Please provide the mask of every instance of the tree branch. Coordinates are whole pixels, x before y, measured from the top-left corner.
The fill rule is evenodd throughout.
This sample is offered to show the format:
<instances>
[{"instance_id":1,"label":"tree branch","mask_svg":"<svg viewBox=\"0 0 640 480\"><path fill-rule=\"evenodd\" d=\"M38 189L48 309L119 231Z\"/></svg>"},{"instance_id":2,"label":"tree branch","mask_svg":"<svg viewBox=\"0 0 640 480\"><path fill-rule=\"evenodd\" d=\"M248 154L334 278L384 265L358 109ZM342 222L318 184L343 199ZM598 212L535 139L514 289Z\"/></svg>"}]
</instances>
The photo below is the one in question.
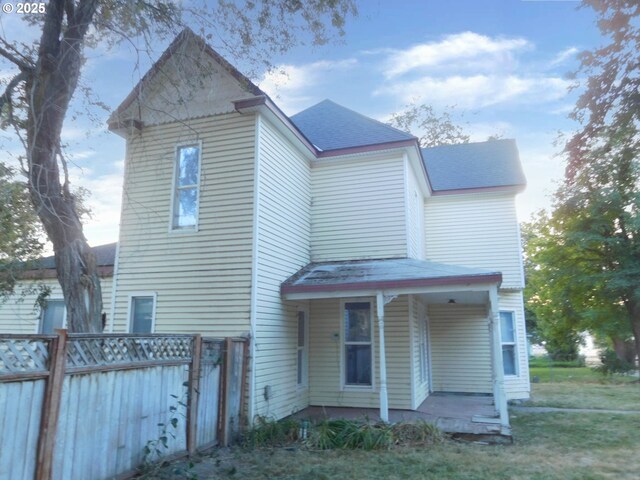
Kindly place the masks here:
<instances>
[{"instance_id":1,"label":"tree branch","mask_svg":"<svg viewBox=\"0 0 640 480\"><path fill-rule=\"evenodd\" d=\"M0 116L2 111L2 110L6 104L10 105L13 91L20 83L28 79L28 74L26 71L22 71L14 77L8 84L3 94L0 98Z\"/></svg>"},{"instance_id":2,"label":"tree branch","mask_svg":"<svg viewBox=\"0 0 640 480\"><path fill-rule=\"evenodd\" d=\"M8 60L12 63L19 67L21 71L30 71L34 68L32 64L30 64L25 61L18 58L10 52L4 48L0 46L0 55Z\"/></svg>"}]
</instances>

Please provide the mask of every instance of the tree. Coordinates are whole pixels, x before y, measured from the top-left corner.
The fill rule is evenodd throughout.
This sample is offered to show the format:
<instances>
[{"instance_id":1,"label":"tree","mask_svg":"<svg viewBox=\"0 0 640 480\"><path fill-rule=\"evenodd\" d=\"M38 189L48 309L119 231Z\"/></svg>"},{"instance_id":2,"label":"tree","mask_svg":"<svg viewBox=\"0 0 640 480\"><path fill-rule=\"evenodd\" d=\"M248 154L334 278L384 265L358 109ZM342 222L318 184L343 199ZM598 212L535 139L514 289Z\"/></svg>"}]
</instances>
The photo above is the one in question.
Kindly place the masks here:
<instances>
[{"instance_id":1,"label":"tree","mask_svg":"<svg viewBox=\"0 0 640 480\"><path fill-rule=\"evenodd\" d=\"M30 197L54 250L58 278L64 295L69 329L78 332L101 332L102 297L94 256L85 239L75 197L71 191L63 148L60 141L62 128L81 74L85 44L102 44L113 45L135 36L143 38L151 49L152 42L175 34L187 24L199 24L209 40L214 39L214 32L224 32L216 38L233 54L253 58L262 67L270 65L268 58L273 53L287 50L307 36L316 44L326 43L331 32L344 33L343 28L348 17L357 13L354 0L248 0L236 2L221 0L212 8L204 1L200 7L185 7L182 2L166 0L51 0L46 4L36 4L43 9L25 17L32 25L36 25L41 33L39 41L32 45L18 44L0 36L0 57L13 66L14 75L7 81L0 103L3 125L13 127L24 143Z\"/></svg>"},{"instance_id":2,"label":"tree","mask_svg":"<svg viewBox=\"0 0 640 480\"><path fill-rule=\"evenodd\" d=\"M392 115L389 124L394 127L407 132L415 132L419 133L419 143L422 148L432 147L440 145L468 143L471 137L464 133L462 128L453 122L451 112L447 111L439 115L435 111L432 106L421 104L423 105L410 104L405 107L404 111Z\"/></svg>"},{"instance_id":3,"label":"tree","mask_svg":"<svg viewBox=\"0 0 640 480\"><path fill-rule=\"evenodd\" d=\"M581 66L578 74L587 76L586 88L579 98L571 117L579 122L580 128L567 143L565 149L568 159L564 182L557 194L555 212L566 241L576 248L580 269L576 278L585 294L580 305L584 315L590 317L596 328L606 331L610 337L619 332L620 336L633 335L636 356L640 358L640 199L638 194L640 183L640 61L640 3L630 0L585 0L584 5L593 8L597 14L600 31L608 40L606 46L581 54Z\"/></svg>"},{"instance_id":4,"label":"tree","mask_svg":"<svg viewBox=\"0 0 640 480\"><path fill-rule=\"evenodd\" d=\"M41 236L41 226L30 202L28 188L26 182L16 180L14 172L0 162L0 203L2 207L0 211L0 299L13 293L16 281L28 262L35 259L41 254L43 246L40 240Z\"/></svg>"}]
</instances>

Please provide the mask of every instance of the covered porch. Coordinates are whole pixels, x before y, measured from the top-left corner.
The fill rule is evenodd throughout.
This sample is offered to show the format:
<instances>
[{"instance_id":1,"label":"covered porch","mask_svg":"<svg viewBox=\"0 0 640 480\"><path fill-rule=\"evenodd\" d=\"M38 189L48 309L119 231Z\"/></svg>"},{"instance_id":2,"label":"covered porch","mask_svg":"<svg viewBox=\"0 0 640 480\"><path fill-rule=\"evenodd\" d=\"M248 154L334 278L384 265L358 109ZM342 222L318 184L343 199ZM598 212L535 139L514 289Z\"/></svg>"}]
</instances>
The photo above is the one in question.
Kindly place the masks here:
<instances>
[{"instance_id":1,"label":"covered porch","mask_svg":"<svg viewBox=\"0 0 640 480\"><path fill-rule=\"evenodd\" d=\"M483 395L466 395L437 393L431 395L424 400L416 410L390 409L388 421L393 423L404 422L425 421L438 427L441 431L455 436L458 435L480 437L499 435L505 437L511 437L511 429L502 425L495 420L495 409L492 397ZM303 420L341 419L358 420L366 419L372 422L381 421L379 409L366 408L328 407L310 406L294 414L292 418Z\"/></svg>"},{"instance_id":2,"label":"covered porch","mask_svg":"<svg viewBox=\"0 0 640 480\"><path fill-rule=\"evenodd\" d=\"M386 422L421 419L434 423L446 432L477 435L510 434L504 384L498 296L501 274L468 268L412 259L383 259L310 264L285 282L281 289L285 300L306 302L309 310L309 407L301 414L376 418ZM356 324L360 329L353 334Z\"/></svg>"}]
</instances>

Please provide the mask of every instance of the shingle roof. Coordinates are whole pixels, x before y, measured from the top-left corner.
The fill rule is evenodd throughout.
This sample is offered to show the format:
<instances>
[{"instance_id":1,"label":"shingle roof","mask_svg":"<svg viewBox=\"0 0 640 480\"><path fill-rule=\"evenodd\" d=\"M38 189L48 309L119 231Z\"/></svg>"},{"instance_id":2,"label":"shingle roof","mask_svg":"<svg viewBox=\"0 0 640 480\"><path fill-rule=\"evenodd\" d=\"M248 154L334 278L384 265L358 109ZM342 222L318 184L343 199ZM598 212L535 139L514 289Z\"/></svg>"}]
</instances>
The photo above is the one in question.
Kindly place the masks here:
<instances>
[{"instance_id":1,"label":"shingle roof","mask_svg":"<svg viewBox=\"0 0 640 480\"><path fill-rule=\"evenodd\" d=\"M423 287L435 285L450 285L457 284L501 282L501 273L428 261L404 258L398 259L363 260L313 263L309 264L284 282L281 288L283 294L294 293L326 292L350 290L412 287Z\"/></svg>"},{"instance_id":2,"label":"shingle roof","mask_svg":"<svg viewBox=\"0 0 640 480\"><path fill-rule=\"evenodd\" d=\"M520 163L518 150L515 141L510 138L483 142L452 145L446 145L422 149L422 155L432 188L436 192L440 191L515 186L526 186L526 180Z\"/></svg>"},{"instance_id":3,"label":"shingle roof","mask_svg":"<svg viewBox=\"0 0 640 480\"><path fill-rule=\"evenodd\" d=\"M409 140L415 140L414 136L377 121L339 105L329 100L325 100L289 118L293 123L317 148L323 151L335 150Z\"/></svg>"},{"instance_id":4,"label":"shingle roof","mask_svg":"<svg viewBox=\"0 0 640 480\"><path fill-rule=\"evenodd\" d=\"M92 249L96 256L96 260L97 266L113 266L115 262L115 255L117 243L112 243L93 247ZM34 264L34 269L55 269L55 256L50 256L37 260Z\"/></svg>"}]
</instances>

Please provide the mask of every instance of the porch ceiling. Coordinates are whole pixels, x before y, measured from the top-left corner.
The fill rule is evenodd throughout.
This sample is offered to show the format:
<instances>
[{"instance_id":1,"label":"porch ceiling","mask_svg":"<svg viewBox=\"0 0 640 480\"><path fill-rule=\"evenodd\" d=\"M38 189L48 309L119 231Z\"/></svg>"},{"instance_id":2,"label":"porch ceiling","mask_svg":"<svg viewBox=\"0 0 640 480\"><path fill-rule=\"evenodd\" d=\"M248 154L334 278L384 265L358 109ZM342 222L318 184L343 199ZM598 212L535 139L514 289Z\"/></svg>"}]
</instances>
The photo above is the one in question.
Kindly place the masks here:
<instances>
[{"instance_id":1,"label":"porch ceiling","mask_svg":"<svg viewBox=\"0 0 640 480\"><path fill-rule=\"evenodd\" d=\"M502 273L420 260L404 258L398 259L361 260L311 263L284 282L281 286L281 294L288 299L324 298L365 295L383 291L387 294L430 294L433 301L454 298L450 296L454 291L463 302L463 297L472 300L474 295L460 296L459 292L477 293L477 299L486 299L487 287L501 284Z\"/></svg>"}]
</instances>

